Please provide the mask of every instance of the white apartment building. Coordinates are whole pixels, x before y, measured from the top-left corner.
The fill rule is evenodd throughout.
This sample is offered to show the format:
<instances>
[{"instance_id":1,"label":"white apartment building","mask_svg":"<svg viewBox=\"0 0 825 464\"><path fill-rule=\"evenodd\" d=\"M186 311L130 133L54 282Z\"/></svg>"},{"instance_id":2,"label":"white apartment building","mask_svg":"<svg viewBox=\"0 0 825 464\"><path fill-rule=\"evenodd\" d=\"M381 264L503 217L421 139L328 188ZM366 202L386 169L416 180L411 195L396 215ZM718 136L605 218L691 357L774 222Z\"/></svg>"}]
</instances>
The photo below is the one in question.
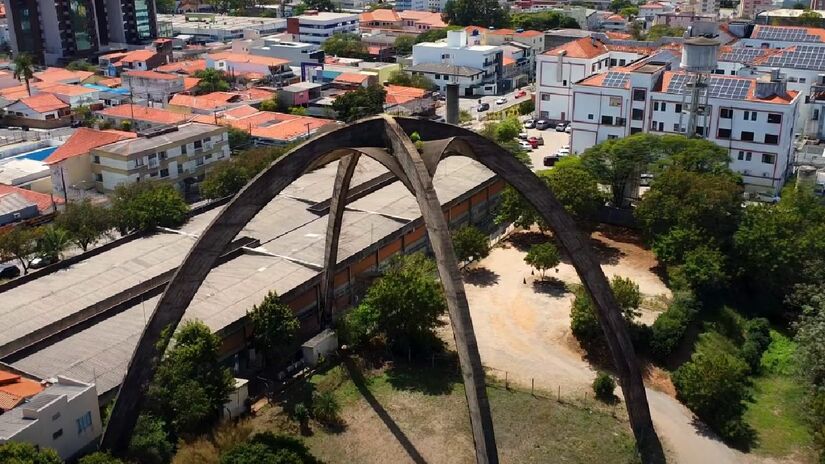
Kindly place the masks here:
<instances>
[{"instance_id":1,"label":"white apartment building","mask_svg":"<svg viewBox=\"0 0 825 464\"><path fill-rule=\"evenodd\" d=\"M24 403L0 415L0 444L8 442L25 442L44 448L53 448L62 459L69 460L83 452L94 448L102 432L102 424L99 412L97 392L94 384L88 384L59 376L56 383L50 386Z\"/></svg>"},{"instance_id":2,"label":"white apartment building","mask_svg":"<svg viewBox=\"0 0 825 464\"><path fill-rule=\"evenodd\" d=\"M397 0L395 4L395 9L399 11L411 10L422 11L430 11L430 0Z\"/></svg>"},{"instance_id":3,"label":"white apartment building","mask_svg":"<svg viewBox=\"0 0 825 464\"><path fill-rule=\"evenodd\" d=\"M412 54L413 64L406 68L409 72L426 75L444 90L446 84L456 81L460 88L460 94L465 96L480 95L489 95L497 93L503 70L503 51L501 47L488 45L468 45L466 30L449 31L446 41L432 42L425 42L414 45Z\"/></svg>"},{"instance_id":4,"label":"white apartment building","mask_svg":"<svg viewBox=\"0 0 825 464\"><path fill-rule=\"evenodd\" d=\"M345 33L358 33L359 29L359 16L356 14L325 12L315 12L287 18L287 32L292 34L294 41L318 44L323 43L334 34Z\"/></svg>"},{"instance_id":5,"label":"white apartment building","mask_svg":"<svg viewBox=\"0 0 825 464\"><path fill-rule=\"evenodd\" d=\"M285 30L287 21L282 18L247 17L200 13L198 14L164 15L158 15L158 21L170 24L173 35L190 35L194 42L229 42L233 40L245 38L255 38L274 34Z\"/></svg>"},{"instance_id":6,"label":"white apartment building","mask_svg":"<svg viewBox=\"0 0 825 464\"><path fill-rule=\"evenodd\" d=\"M299 66L304 63L313 63L317 64L323 55L320 49L320 44L312 43L297 42L289 40L283 35L275 35L256 39L237 40L232 42L232 52L238 54L246 53L253 55L288 60L288 66Z\"/></svg>"},{"instance_id":7,"label":"white apartment building","mask_svg":"<svg viewBox=\"0 0 825 464\"><path fill-rule=\"evenodd\" d=\"M695 109L690 108L685 93L688 76L681 72L670 71L671 64L647 59L625 68L595 75L573 84L572 121L572 150L577 153L606 140L625 137L640 132L663 134L685 132L690 112L697 111L705 115L698 120L697 133L730 151L730 168L742 175L747 191L766 194L772 196L779 193L787 177L794 148L793 137L799 102L799 93L785 88L785 83L775 76L764 76L760 79L725 76L710 76L707 104Z\"/></svg>"},{"instance_id":8,"label":"white apartment building","mask_svg":"<svg viewBox=\"0 0 825 464\"><path fill-rule=\"evenodd\" d=\"M129 90L133 98L144 98L148 101L160 103L165 105L171 96L185 90L184 79L182 75L162 73L154 71L129 71L122 74L121 78L123 87Z\"/></svg>"},{"instance_id":9,"label":"white apartment building","mask_svg":"<svg viewBox=\"0 0 825 464\"><path fill-rule=\"evenodd\" d=\"M228 141L228 133L225 127L199 123L187 123L180 125L166 128L148 136L123 140L92 149L90 155L94 177L98 190L104 192L112 191L119 184L151 180L174 182L182 189L201 180L207 169L215 162L229 158L230 152Z\"/></svg>"}]
</instances>

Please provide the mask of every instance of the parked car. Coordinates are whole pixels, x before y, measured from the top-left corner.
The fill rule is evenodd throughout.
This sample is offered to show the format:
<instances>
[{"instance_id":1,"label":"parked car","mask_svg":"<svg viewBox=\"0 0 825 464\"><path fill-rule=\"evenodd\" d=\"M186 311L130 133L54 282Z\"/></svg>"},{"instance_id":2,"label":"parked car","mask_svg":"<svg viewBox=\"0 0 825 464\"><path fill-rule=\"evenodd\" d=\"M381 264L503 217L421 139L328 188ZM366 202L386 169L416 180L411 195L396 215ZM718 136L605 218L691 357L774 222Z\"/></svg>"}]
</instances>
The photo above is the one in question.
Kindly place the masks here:
<instances>
[{"instance_id":1,"label":"parked car","mask_svg":"<svg viewBox=\"0 0 825 464\"><path fill-rule=\"evenodd\" d=\"M517 136L517 138L522 140L526 140L528 139L528 135L527 132L520 132Z\"/></svg>"},{"instance_id":2,"label":"parked car","mask_svg":"<svg viewBox=\"0 0 825 464\"><path fill-rule=\"evenodd\" d=\"M563 146L559 148L561 148L561 150L566 150L568 152L572 151L571 150L571 146L568 144Z\"/></svg>"},{"instance_id":3,"label":"parked car","mask_svg":"<svg viewBox=\"0 0 825 464\"><path fill-rule=\"evenodd\" d=\"M535 122L533 119L528 119L524 121L523 126L524 128L529 129L535 128L536 123Z\"/></svg>"},{"instance_id":4,"label":"parked car","mask_svg":"<svg viewBox=\"0 0 825 464\"><path fill-rule=\"evenodd\" d=\"M507 101L507 99L503 97L502 97L498 99L494 102L498 105L501 105L506 103Z\"/></svg>"},{"instance_id":5,"label":"parked car","mask_svg":"<svg viewBox=\"0 0 825 464\"><path fill-rule=\"evenodd\" d=\"M538 146L544 145L544 140L542 136L533 136L528 139L528 142L535 141Z\"/></svg>"},{"instance_id":6,"label":"parked car","mask_svg":"<svg viewBox=\"0 0 825 464\"><path fill-rule=\"evenodd\" d=\"M37 269L42 268L55 263L58 261L57 257L51 256L41 256L32 260L29 267L32 269Z\"/></svg>"},{"instance_id":7,"label":"parked car","mask_svg":"<svg viewBox=\"0 0 825 464\"><path fill-rule=\"evenodd\" d=\"M489 103L485 103L480 103L477 107L477 111L480 112L486 111L489 110L490 106Z\"/></svg>"},{"instance_id":8,"label":"parked car","mask_svg":"<svg viewBox=\"0 0 825 464\"><path fill-rule=\"evenodd\" d=\"M528 142L524 140L519 140L518 145L523 149L529 151L533 149L533 146Z\"/></svg>"},{"instance_id":9,"label":"parked car","mask_svg":"<svg viewBox=\"0 0 825 464\"><path fill-rule=\"evenodd\" d=\"M539 145L537 139L534 137L532 137L526 140L529 144L530 144L533 149L537 149Z\"/></svg>"},{"instance_id":10,"label":"parked car","mask_svg":"<svg viewBox=\"0 0 825 464\"><path fill-rule=\"evenodd\" d=\"M0 264L0 279L11 279L16 277L20 275L20 269L16 265L5 263L7 264Z\"/></svg>"},{"instance_id":11,"label":"parked car","mask_svg":"<svg viewBox=\"0 0 825 464\"><path fill-rule=\"evenodd\" d=\"M515 98L520 98L526 96L526 91L522 90L520 90L515 94Z\"/></svg>"},{"instance_id":12,"label":"parked car","mask_svg":"<svg viewBox=\"0 0 825 464\"><path fill-rule=\"evenodd\" d=\"M558 132L562 132L566 131L567 125L567 123L563 122L561 122L556 125L556 131Z\"/></svg>"},{"instance_id":13,"label":"parked car","mask_svg":"<svg viewBox=\"0 0 825 464\"><path fill-rule=\"evenodd\" d=\"M560 157L562 157L570 155L570 152L569 148L561 148L557 151L556 155Z\"/></svg>"},{"instance_id":14,"label":"parked car","mask_svg":"<svg viewBox=\"0 0 825 464\"><path fill-rule=\"evenodd\" d=\"M568 134L571 134L572 132L572 125L567 125L564 132Z\"/></svg>"},{"instance_id":15,"label":"parked car","mask_svg":"<svg viewBox=\"0 0 825 464\"><path fill-rule=\"evenodd\" d=\"M548 155L543 158L543 165L547 167L551 167L555 165L555 164L559 159L559 157L555 155Z\"/></svg>"},{"instance_id":16,"label":"parked car","mask_svg":"<svg viewBox=\"0 0 825 464\"><path fill-rule=\"evenodd\" d=\"M542 119L541 119L535 122L535 128L539 130L544 130L550 127L551 125L550 121Z\"/></svg>"}]
</instances>

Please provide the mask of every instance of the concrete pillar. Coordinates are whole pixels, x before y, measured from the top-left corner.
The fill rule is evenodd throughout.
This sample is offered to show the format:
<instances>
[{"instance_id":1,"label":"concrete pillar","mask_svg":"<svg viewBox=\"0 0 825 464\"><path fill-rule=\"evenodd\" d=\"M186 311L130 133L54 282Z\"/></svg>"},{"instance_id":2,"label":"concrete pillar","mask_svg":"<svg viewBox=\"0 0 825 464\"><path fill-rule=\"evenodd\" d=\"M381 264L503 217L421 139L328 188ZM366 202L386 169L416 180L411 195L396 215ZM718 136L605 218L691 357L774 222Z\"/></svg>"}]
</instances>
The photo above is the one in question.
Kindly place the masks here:
<instances>
[{"instance_id":1,"label":"concrete pillar","mask_svg":"<svg viewBox=\"0 0 825 464\"><path fill-rule=\"evenodd\" d=\"M446 84L446 122L450 124L458 124L459 118L459 103L458 99L459 91L459 86L456 84Z\"/></svg>"}]
</instances>

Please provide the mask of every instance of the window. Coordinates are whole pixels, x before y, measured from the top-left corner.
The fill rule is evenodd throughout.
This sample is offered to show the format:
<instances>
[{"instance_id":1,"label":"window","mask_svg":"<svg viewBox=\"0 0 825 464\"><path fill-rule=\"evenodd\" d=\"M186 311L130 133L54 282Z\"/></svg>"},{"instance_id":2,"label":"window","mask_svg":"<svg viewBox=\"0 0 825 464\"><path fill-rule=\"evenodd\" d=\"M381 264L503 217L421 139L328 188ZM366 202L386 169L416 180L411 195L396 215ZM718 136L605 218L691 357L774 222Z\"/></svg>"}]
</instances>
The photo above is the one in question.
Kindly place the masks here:
<instances>
[{"instance_id":1,"label":"window","mask_svg":"<svg viewBox=\"0 0 825 464\"><path fill-rule=\"evenodd\" d=\"M202 166L204 164L204 160L201 156L200 158L197 158L196 162L196 166Z\"/></svg>"},{"instance_id":2,"label":"window","mask_svg":"<svg viewBox=\"0 0 825 464\"><path fill-rule=\"evenodd\" d=\"M607 138L609 140L613 140L618 138L618 136L616 135L608 135Z\"/></svg>"},{"instance_id":3,"label":"window","mask_svg":"<svg viewBox=\"0 0 825 464\"><path fill-rule=\"evenodd\" d=\"M658 125L658 130L659 132L663 132L664 130L664 124L663 122L659 122Z\"/></svg>"},{"instance_id":4,"label":"window","mask_svg":"<svg viewBox=\"0 0 825 464\"><path fill-rule=\"evenodd\" d=\"M752 132L746 131L742 131L740 136L740 140L745 141L753 141L754 139L754 133Z\"/></svg>"},{"instance_id":5,"label":"window","mask_svg":"<svg viewBox=\"0 0 825 464\"><path fill-rule=\"evenodd\" d=\"M643 120L644 115L644 111L641 109L637 109L633 108L631 116L632 120Z\"/></svg>"},{"instance_id":6,"label":"window","mask_svg":"<svg viewBox=\"0 0 825 464\"><path fill-rule=\"evenodd\" d=\"M91 412L87 411L84 415L76 419L77 429L78 434L82 434L86 430L92 428L92 421Z\"/></svg>"},{"instance_id":7,"label":"window","mask_svg":"<svg viewBox=\"0 0 825 464\"><path fill-rule=\"evenodd\" d=\"M168 168L165 168L160 170L160 177L163 178L169 177L169 173Z\"/></svg>"},{"instance_id":8,"label":"window","mask_svg":"<svg viewBox=\"0 0 825 464\"><path fill-rule=\"evenodd\" d=\"M730 139L731 133L731 129L719 128L718 131L717 137L721 139Z\"/></svg>"},{"instance_id":9,"label":"window","mask_svg":"<svg viewBox=\"0 0 825 464\"><path fill-rule=\"evenodd\" d=\"M620 59L619 61L619 65L622 66L624 66L626 64L626 60L624 59Z\"/></svg>"},{"instance_id":10,"label":"window","mask_svg":"<svg viewBox=\"0 0 825 464\"><path fill-rule=\"evenodd\" d=\"M678 123L674 123L673 126L673 131L676 132L681 132L680 125Z\"/></svg>"},{"instance_id":11,"label":"window","mask_svg":"<svg viewBox=\"0 0 825 464\"><path fill-rule=\"evenodd\" d=\"M636 101L645 101L646 95L646 91L643 89L634 89L633 92L633 100Z\"/></svg>"},{"instance_id":12,"label":"window","mask_svg":"<svg viewBox=\"0 0 825 464\"><path fill-rule=\"evenodd\" d=\"M775 145L778 144L778 135L774 134L765 134L764 143L767 144L771 144Z\"/></svg>"},{"instance_id":13,"label":"window","mask_svg":"<svg viewBox=\"0 0 825 464\"><path fill-rule=\"evenodd\" d=\"M677 104L679 103L675 104L675 109L673 110L677 113L681 113L682 111L682 104Z\"/></svg>"},{"instance_id":14,"label":"window","mask_svg":"<svg viewBox=\"0 0 825 464\"><path fill-rule=\"evenodd\" d=\"M642 132L642 128L632 127L630 129L630 134L632 135L637 133Z\"/></svg>"},{"instance_id":15,"label":"window","mask_svg":"<svg viewBox=\"0 0 825 464\"><path fill-rule=\"evenodd\" d=\"M653 107L654 107L654 111L659 111L659 102L654 102Z\"/></svg>"},{"instance_id":16,"label":"window","mask_svg":"<svg viewBox=\"0 0 825 464\"><path fill-rule=\"evenodd\" d=\"M733 113L732 109L728 108L721 108L720 111L720 118L725 119L731 119Z\"/></svg>"},{"instance_id":17,"label":"window","mask_svg":"<svg viewBox=\"0 0 825 464\"><path fill-rule=\"evenodd\" d=\"M61 428L54 432L52 435L53 440L56 440L60 438L63 434L63 429Z\"/></svg>"},{"instance_id":18,"label":"window","mask_svg":"<svg viewBox=\"0 0 825 464\"><path fill-rule=\"evenodd\" d=\"M819 118L819 111L818 109L814 109L812 112L812 120L818 120Z\"/></svg>"},{"instance_id":19,"label":"window","mask_svg":"<svg viewBox=\"0 0 825 464\"><path fill-rule=\"evenodd\" d=\"M696 129L696 134L702 136L704 136L705 132L705 128L701 126L697 126Z\"/></svg>"},{"instance_id":20,"label":"window","mask_svg":"<svg viewBox=\"0 0 825 464\"><path fill-rule=\"evenodd\" d=\"M98 182L102 182L103 180L102 174L100 173L96 173L95 176L95 181Z\"/></svg>"},{"instance_id":21,"label":"window","mask_svg":"<svg viewBox=\"0 0 825 464\"><path fill-rule=\"evenodd\" d=\"M757 119L757 112L755 111L744 111L744 120L756 121Z\"/></svg>"},{"instance_id":22,"label":"window","mask_svg":"<svg viewBox=\"0 0 825 464\"><path fill-rule=\"evenodd\" d=\"M739 150L737 159L741 161L742 160L744 160L744 151L740 151Z\"/></svg>"},{"instance_id":23,"label":"window","mask_svg":"<svg viewBox=\"0 0 825 464\"><path fill-rule=\"evenodd\" d=\"M93 158L93 163L96 164L100 164L100 157L98 155L94 155Z\"/></svg>"},{"instance_id":24,"label":"window","mask_svg":"<svg viewBox=\"0 0 825 464\"><path fill-rule=\"evenodd\" d=\"M541 96L541 100L544 101L549 101L551 99L551 95L549 94L542 94Z\"/></svg>"},{"instance_id":25,"label":"window","mask_svg":"<svg viewBox=\"0 0 825 464\"><path fill-rule=\"evenodd\" d=\"M773 165L775 161L775 155L773 154L762 154L762 163L769 164Z\"/></svg>"},{"instance_id":26,"label":"window","mask_svg":"<svg viewBox=\"0 0 825 464\"><path fill-rule=\"evenodd\" d=\"M158 153L158 156L160 160L165 160L167 159L167 155L166 151L162 151Z\"/></svg>"},{"instance_id":27,"label":"window","mask_svg":"<svg viewBox=\"0 0 825 464\"><path fill-rule=\"evenodd\" d=\"M202 141L200 140L198 140L194 142L194 148L197 150L202 148Z\"/></svg>"},{"instance_id":28,"label":"window","mask_svg":"<svg viewBox=\"0 0 825 464\"><path fill-rule=\"evenodd\" d=\"M567 86L567 80L563 80L563 82L562 80L563 86Z\"/></svg>"},{"instance_id":29,"label":"window","mask_svg":"<svg viewBox=\"0 0 825 464\"><path fill-rule=\"evenodd\" d=\"M135 165L136 167L143 166L144 162L142 157L138 157L140 158L135 159Z\"/></svg>"},{"instance_id":30,"label":"window","mask_svg":"<svg viewBox=\"0 0 825 464\"><path fill-rule=\"evenodd\" d=\"M158 175L157 171L153 171L155 172L150 172L149 176L152 178L154 178L158 176Z\"/></svg>"},{"instance_id":31,"label":"window","mask_svg":"<svg viewBox=\"0 0 825 464\"><path fill-rule=\"evenodd\" d=\"M52 421L54 421L60 418L61 417L61 413L59 411L52 416Z\"/></svg>"},{"instance_id":32,"label":"window","mask_svg":"<svg viewBox=\"0 0 825 464\"><path fill-rule=\"evenodd\" d=\"M178 163L177 166L177 172L179 175L183 173L184 171L183 165L180 163Z\"/></svg>"},{"instance_id":33,"label":"window","mask_svg":"<svg viewBox=\"0 0 825 464\"><path fill-rule=\"evenodd\" d=\"M181 154L183 155L187 154L187 144L183 144L181 147Z\"/></svg>"},{"instance_id":34,"label":"window","mask_svg":"<svg viewBox=\"0 0 825 464\"><path fill-rule=\"evenodd\" d=\"M666 106L666 102L662 102L661 105L661 111L665 111L667 110Z\"/></svg>"},{"instance_id":35,"label":"window","mask_svg":"<svg viewBox=\"0 0 825 464\"><path fill-rule=\"evenodd\" d=\"M205 155L204 159L207 160L211 159L212 158L212 154L208 154L206 155Z\"/></svg>"},{"instance_id":36,"label":"window","mask_svg":"<svg viewBox=\"0 0 825 464\"><path fill-rule=\"evenodd\" d=\"M588 114L587 118L588 120L592 120L594 119L594 115L592 114Z\"/></svg>"},{"instance_id":37,"label":"window","mask_svg":"<svg viewBox=\"0 0 825 464\"><path fill-rule=\"evenodd\" d=\"M751 161L752 157L752 152L749 152L739 151L738 156L738 160L743 161Z\"/></svg>"},{"instance_id":38,"label":"window","mask_svg":"<svg viewBox=\"0 0 825 464\"><path fill-rule=\"evenodd\" d=\"M802 77L801 77L798 79L799 83L806 83L806 78Z\"/></svg>"},{"instance_id":39,"label":"window","mask_svg":"<svg viewBox=\"0 0 825 464\"><path fill-rule=\"evenodd\" d=\"M617 64L617 60L615 59L610 59L610 66L616 66Z\"/></svg>"},{"instance_id":40,"label":"window","mask_svg":"<svg viewBox=\"0 0 825 464\"><path fill-rule=\"evenodd\" d=\"M602 124L611 125L613 124L613 117L611 116L606 116L604 114L601 118L601 122Z\"/></svg>"},{"instance_id":41,"label":"window","mask_svg":"<svg viewBox=\"0 0 825 464\"><path fill-rule=\"evenodd\" d=\"M780 124L782 120L782 116L781 114L773 113L769 113L767 118L768 122L769 123L776 124Z\"/></svg>"}]
</instances>

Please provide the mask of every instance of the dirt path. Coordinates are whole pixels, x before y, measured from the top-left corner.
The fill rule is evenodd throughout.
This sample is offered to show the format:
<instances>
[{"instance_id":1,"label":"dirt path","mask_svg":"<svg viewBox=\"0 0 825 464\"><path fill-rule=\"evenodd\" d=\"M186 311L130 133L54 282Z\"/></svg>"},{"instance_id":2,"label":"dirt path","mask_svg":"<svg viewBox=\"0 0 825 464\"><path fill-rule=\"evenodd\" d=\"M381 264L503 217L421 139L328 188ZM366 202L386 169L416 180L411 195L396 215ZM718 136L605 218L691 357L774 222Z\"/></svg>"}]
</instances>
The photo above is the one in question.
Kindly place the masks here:
<instances>
[{"instance_id":1,"label":"dirt path","mask_svg":"<svg viewBox=\"0 0 825 464\"><path fill-rule=\"evenodd\" d=\"M529 267L523 262L524 252L508 243L494 249L489 257L480 263L479 269L466 278L466 288L482 359L495 376L507 376L510 380L530 386L531 378L535 380L536 388L556 392L560 389L562 395L585 395L596 373L583 358L576 342L570 333L569 309L573 298L562 283L579 283L578 277L570 264L563 262L552 276L560 280L548 285L536 285ZM665 445L680 464L762 462L759 458L743 454L699 432L693 414L670 395L648 388L648 397L654 422ZM651 254L636 244L623 240L618 241L599 235L597 240L602 244L598 248L608 278L619 275L633 279L647 298L670 292L652 270L656 263ZM656 314L649 312L642 316L645 322L654 321Z\"/></svg>"}]
</instances>

